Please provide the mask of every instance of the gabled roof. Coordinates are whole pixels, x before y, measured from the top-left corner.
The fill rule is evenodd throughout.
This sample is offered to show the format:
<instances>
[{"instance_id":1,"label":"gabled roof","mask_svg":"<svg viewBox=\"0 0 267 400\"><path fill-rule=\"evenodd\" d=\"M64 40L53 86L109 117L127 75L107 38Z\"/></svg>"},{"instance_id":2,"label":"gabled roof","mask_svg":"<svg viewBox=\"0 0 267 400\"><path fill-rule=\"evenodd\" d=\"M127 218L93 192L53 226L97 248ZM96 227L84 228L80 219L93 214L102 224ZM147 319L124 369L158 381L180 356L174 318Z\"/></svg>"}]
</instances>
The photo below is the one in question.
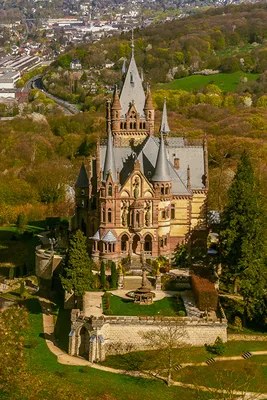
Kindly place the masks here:
<instances>
[{"instance_id":1,"label":"gabled roof","mask_svg":"<svg viewBox=\"0 0 267 400\"><path fill-rule=\"evenodd\" d=\"M88 188L89 186L89 181L87 173L85 168L84 163L82 163L78 177L76 182L75 187L84 188Z\"/></svg>"},{"instance_id":2,"label":"gabled roof","mask_svg":"<svg viewBox=\"0 0 267 400\"><path fill-rule=\"evenodd\" d=\"M123 118L128 112L130 103L134 102L137 112L142 116L144 115L145 95L142 83L135 60L134 56L134 52L133 52L122 89L120 96L120 102L122 109L121 114Z\"/></svg>"},{"instance_id":3,"label":"gabled roof","mask_svg":"<svg viewBox=\"0 0 267 400\"><path fill-rule=\"evenodd\" d=\"M95 240L99 241L100 239L100 232L98 229L97 232L94 234L95 235L89 238Z\"/></svg>"}]
</instances>

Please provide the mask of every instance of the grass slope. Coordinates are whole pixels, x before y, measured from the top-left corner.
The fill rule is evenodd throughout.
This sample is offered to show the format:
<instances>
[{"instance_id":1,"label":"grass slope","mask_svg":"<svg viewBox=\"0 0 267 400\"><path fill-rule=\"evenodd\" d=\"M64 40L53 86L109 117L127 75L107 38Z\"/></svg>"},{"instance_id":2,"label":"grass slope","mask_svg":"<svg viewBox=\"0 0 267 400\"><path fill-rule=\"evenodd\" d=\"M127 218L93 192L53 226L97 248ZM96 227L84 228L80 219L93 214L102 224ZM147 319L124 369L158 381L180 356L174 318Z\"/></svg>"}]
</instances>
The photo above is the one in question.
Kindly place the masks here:
<instances>
[{"instance_id":1,"label":"grass slope","mask_svg":"<svg viewBox=\"0 0 267 400\"><path fill-rule=\"evenodd\" d=\"M177 398L184 400L191 398L196 398L194 391L177 387L166 387L166 385L160 382L147 379L141 379L108 373L101 371L85 367L66 366L58 363L55 356L48 350L43 335L42 316L40 307L37 299L33 298L27 300L25 303L30 312L29 316L31 328L26 333L26 340L30 345L26 350L26 356L28 368L35 372L45 382L62 386L62 390L66 386L73 388L73 395L72 399L75 400L75 391L83 394L85 399L89 400L93 399L114 400L172 400Z\"/></svg>"},{"instance_id":2,"label":"grass slope","mask_svg":"<svg viewBox=\"0 0 267 400\"><path fill-rule=\"evenodd\" d=\"M224 92L231 92L235 91L239 83L241 78L245 77L249 80L256 80L259 76L259 74L244 73L240 71L233 73L222 73L214 75L207 76L201 75L195 75L189 76L184 78L176 79L169 83L163 84L159 87L162 89L179 90L183 90L188 91L198 90L202 88L206 85L211 83L216 85Z\"/></svg>"}]
</instances>

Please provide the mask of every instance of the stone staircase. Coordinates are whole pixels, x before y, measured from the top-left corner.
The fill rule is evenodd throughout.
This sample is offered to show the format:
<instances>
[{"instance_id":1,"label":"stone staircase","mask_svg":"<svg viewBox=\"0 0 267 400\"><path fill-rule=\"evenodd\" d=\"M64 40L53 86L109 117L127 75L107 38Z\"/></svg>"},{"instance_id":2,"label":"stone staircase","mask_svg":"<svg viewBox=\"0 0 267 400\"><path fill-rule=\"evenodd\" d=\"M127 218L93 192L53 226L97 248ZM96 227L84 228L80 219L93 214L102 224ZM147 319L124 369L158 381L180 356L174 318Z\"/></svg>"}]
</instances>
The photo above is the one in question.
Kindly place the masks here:
<instances>
[{"instance_id":1,"label":"stone staircase","mask_svg":"<svg viewBox=\"0 0 267 400\"><path fill-rule=\"evenodd\" d=\"M126 264L124 264L124 268L125 268L127 274L137 276L142 276L142 270L143 266L141 263L140 257L138 256L133 256L131 262L129 262ZM148 273L152 272L153 268L152 266L146 263L143 265Z\"/></svg>"},{"instance_id":2,"label":"stone staircase","mask_svg":"<svg viewBox=\"0 0 267 400\"><path fill-rule=\"evenodd\" d=\"M142 277L140 276L125 276L124 279L124 286L123 288L124 290L133 291L139 288L142 284ZM151 289L153 289L153 286L149 278L148 280L147 278L147 286Z\"/></svg>"}]
</instances>

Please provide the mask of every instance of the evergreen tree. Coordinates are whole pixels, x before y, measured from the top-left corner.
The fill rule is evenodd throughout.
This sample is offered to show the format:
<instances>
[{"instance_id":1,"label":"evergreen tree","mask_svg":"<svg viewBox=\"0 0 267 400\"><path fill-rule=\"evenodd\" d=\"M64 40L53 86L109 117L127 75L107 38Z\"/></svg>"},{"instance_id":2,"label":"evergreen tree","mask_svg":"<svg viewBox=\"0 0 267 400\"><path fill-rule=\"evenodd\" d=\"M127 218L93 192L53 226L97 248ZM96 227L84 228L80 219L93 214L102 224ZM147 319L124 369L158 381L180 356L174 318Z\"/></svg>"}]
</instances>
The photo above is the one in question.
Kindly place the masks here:
<instances>
[{"instance_id":1,"label":"evergreen tree","mask_svg":"<svg viewBox=\"0 0 267 400\"><path fill-rule=\"evenodd\" d=\"M106 285L106 278L105 269L105 265L104 261L101 261L100 271L100 275L101 287L104 289Z\"/></svg>"},{"instance_id":2,"label":"evergreen tree","mask_svg":"<svg viewBox=\"0 0 267 400\"><path fill-rule=\"evenodd\" d=\"M19 213L21 214L18 214L16 224L17 228L19 228L21 230L25 230L27 223L27 218L23 213Z\"/></svg>"},{"instance_id":3,"label":"evergreen tree","mask_svg":"<svg viewBox=\"0 0 267 400\"><path fill-rule=\"evenodd\" d=\"M70 240L70 244L66 258L65 263L64 272L61 278L62 285L64 289L68 292L74 291L75 305L77 302L77 296L83 296L85 292L90 289L92 271L91 273L91 261L88 254L87 249L86 237L84 235L82 231L79 230L73 234Z\"/></svg>"},{"instance_id":4,"label":"evergreen tree","mask_svg":"<svg viewBox=\"0 0 267 400\"><path fill-rule=\"evenodd\" d=\"M113 288L117 288L117 284L118 276L115 262L113 261L112 260L111 267L111 287Z\"/></svg>"},{"instance_id":5,"label":"evergreen tree","mask_svg":"<svg viewBox=\"0 0 267 400\"><path fill-rule=\"evenodd\" d=\"M246 314L251 318L262 316L265 308L265 289L267 281L266 256L266 231L265 214L258 183L254 175L254 171L250 160L248 154L244 151L239 162L236 174L228 193L228 202L222 214L221 229L221 247L223 259L225 265L224 274L228 281L234 280L234 288L236 293L239 284L239 291L244 296Z\"/></svg>"}]
</instances>

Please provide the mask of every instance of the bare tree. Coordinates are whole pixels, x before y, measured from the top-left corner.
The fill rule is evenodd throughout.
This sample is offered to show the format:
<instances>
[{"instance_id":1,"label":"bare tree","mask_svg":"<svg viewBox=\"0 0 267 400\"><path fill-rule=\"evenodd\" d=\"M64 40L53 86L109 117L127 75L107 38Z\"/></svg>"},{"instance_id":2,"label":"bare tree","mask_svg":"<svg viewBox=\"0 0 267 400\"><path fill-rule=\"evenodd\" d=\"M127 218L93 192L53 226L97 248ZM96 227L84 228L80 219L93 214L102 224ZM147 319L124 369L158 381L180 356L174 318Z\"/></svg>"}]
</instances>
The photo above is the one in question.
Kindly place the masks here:
<instances>
[{"instance_id":1,"label":"bare tree","mask_svg":"<svg viewBox=\"0 0 267 400\"><path fill-rule=\"evenodd\" d=\"M184 324L180 321L171 319L169 320L165 319L156 329L143 332L139 332L140 336L145 340L148 348L158 350L154 354L154 362L150 365L154 369L150 368L150 374L157 378L165 381L169 386L172 381L172 376L175 360L177 364L177 351L175 355L174 349L179 349L180 357L182 352L185 347L185 340L187 336ZM165 378L165 372L167 372L167 376ZM164 376L161 376L163 372Z\"/></svg>"}]
</instances>

